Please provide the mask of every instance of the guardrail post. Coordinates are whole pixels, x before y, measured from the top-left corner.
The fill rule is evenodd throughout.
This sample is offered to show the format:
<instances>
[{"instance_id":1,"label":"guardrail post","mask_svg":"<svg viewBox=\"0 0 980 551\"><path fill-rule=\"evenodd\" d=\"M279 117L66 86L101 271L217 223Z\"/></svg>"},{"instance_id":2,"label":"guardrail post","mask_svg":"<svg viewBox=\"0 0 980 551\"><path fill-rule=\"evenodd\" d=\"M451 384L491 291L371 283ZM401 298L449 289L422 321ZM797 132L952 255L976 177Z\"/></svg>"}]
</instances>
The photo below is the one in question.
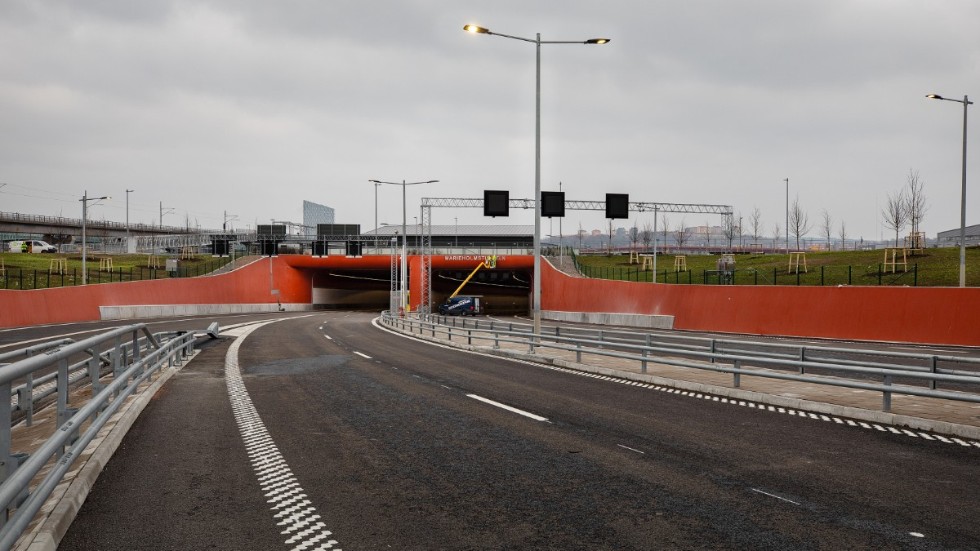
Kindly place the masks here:
<instances>
[{"instance_id":1,"label":"guardrail post","mask_svg":"<svg viewBox=\"0 0 980 551\"><path fill-rule=\"evenodd\" d=\"M647 358L648 352L645 348L642 352L641 369L641 373L646 374L647 372Z\"/></svg>"},{"instance_id":2,"label":"guardrail post","mask_svg":"<svg viewBox=\"0 0 980 551\"><path fill-rule=\"evenodd\" d=\"M87 362L89 380L92 387L92 395L95 396L105 387L100 378L100 368L101 366L97 356L93 355ZM112 362L114 366L118 363L118 355L117 353ZM112 372L116 373L116 368L114 367Z\"/></svg>"},{"instance_id":3,"label":"guardrail post","mask_svg":"<svg viewBox=\"0 0 980 551\"><path fill-rule=\"evenodd\" d=\"M740 377L741 361L736 359L733 366L736 371L733 374L733 385L736 389L740 387Z\"/></svg>"},{"instance_id":4,"label":"guardrail post","mask_svg":"<svg viewBox=\"0 0 980 551\"><path fill-rule=\"evenodd\" d=\"M499 341L500 335L498 331L494 331L493 333L494 337L494 343L493 347L494 349L498 349L500 348Z\"/></svg>"},{"instance_id":5,"label":"guardrail post","mask_svg":"<svg viewBox=\"0 0 980 551\"><path fill-rule=\"evenodd\" d=\"M452 330L453 328L451 326L447 326L447 337L450 342L452 342L453 334Z\"/></svg>"},{"instance_id":6,"label":"guardrail post","mask_svg":"<svg viewBox=\"0 0 980 551\"><path fill-rule=\"evenodd\" d=\"M139 342L139 336L138 331L134 330L133 333L133 348L132 363L138 362L142 357L142 351Z\"/></svg>"},{"instance_id":7,"label":"guardrail post","mask_svg":"<svg viewBox=\"0 0 980 551\"><path fill-rule=\"evenodd\" d=\"M582 346L581 342L577 342L576 345L576 360L577 364L582 362Z\"/></svg>"},{"instance_id":8,"label":"guardrail post","mask_svg":"<svg viewBox=\"0 0 980 551\"><path fill-rule=\"evenodd\" d=\"M598 340L600 344L596 347L602 350L603 346L602 343L604 340L604 331L600 329L598 332Z\"/></svg>"},{"instance_id":9,"label":"guardrail post","mask_svg":"<svg viewBox=\"0 0 980 551\"><path fill-rule=\"evenodd\" d=\"M801 345L799 355L799 360L801 363L799 367L799 373L804 375L805 371L805 367L802 363L806 361L806 347Z\"/></svg>"},{"instance_id":10,"label":"guardrail post","mask_svg":"<svg viewBox=\"0 0 980 551\"><path fill-rule=\"evenodd\" d=\"M9 399L0 399L0 464L0 475L4 481L12 475L15 469L15 465L11 462L11 447L12 443L11 432L11 405ZM0 384L0 396L9 397L11 392L11 382ZM0 526L6 518L6 511L0 511Z\"/></svg>"},{"instance_id":11,"label":"guardrail post","mask_svg":"<svg viewBox=\"0 0 980 551\"><path fill-rule=\"evenodd\" d=\"M472 344L472 334L473 330L471 329L467 329L467 344L470 345Z\"/></svg>"},{"instance_id":12,"label":"guardrail post","mask_svg":"<svg viewBox=\"0 0 980 551\"><path fill-rule=\"evenodd\" d=\"M883 403L882 408L884 412L890 412L891 408L891 399L892 395L891 391L883 391ZM884 385L891 386L892 382L892 375L886 374L884 377Z\"/></svg>"},{"instance_id":13,"label":"guardrail post","mask_svg":"<svg viewBox=\"0 0 980 551\"><path fill-rule=\"evenodd\" d=\"M931 358L931 363L930 370L932 374L938 373L938 357L934 355ZM929 386L933 390L937 389L937 382L935 378L931 378Z\"/></svg>"},{"instance_id":14,"label":"guardrail post","mask_svg":"<svg viewBox=\"0 0 980 551\"><path fill-rule=\"evenodd\" d=\"M60 359L58 363L56 380L57 396L57 406L56 410L57 414L56 418L58 427L62 426L71 416L68 406L69 377L68 370L68 359ZM60 448L57 455L60 458L63 454L63 448Z\"/></svg>"},{"instance_id":15,"label":"guardrail post","mask_svg":"<svg viewBox=\"0 0 980 551\"><path fill-rule=\"evenodd\" d=\"M717 350L716 345L716 341L715 339L711 339L710 344L710 352L711 356L710 359L710 363L715 363L715 358L714 356Z\"/></svg>"},{"instance_id":16,"label":"guardrail post","mask_svg":"<svg viewBox=\"0 0 980 551\"><path fill-rule=\"evenodd\" d=\"M33 389L32 380L33 378L31 373L23 386L17 390L18 407L16 408L25 412L25 426L31 426L33 419L33 398L32 394Z\"/></svg>"}]
</instances>

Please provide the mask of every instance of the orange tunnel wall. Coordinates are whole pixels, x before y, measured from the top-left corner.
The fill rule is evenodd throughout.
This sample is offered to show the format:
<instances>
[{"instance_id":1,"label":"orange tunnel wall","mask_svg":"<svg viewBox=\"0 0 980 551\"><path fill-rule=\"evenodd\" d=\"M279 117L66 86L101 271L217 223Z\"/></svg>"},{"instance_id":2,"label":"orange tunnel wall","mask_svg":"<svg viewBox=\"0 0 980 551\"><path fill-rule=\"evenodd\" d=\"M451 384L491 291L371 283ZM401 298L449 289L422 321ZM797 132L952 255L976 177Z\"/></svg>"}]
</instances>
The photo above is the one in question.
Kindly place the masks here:
<instances>
[{"instance_id":1,"label":"orange tunnel wall","mask_svg":"<svg viewBox=\"0 0 980 551\"><path fill-rule=\"evenodd\" d=\"M600 280L567 276L542 262L542 309L556 311L674 315L674 328L756 334L966 345L980 345L980 288L832 287L671 285ZM0 290L0 327L9 327L100 320L99 306L197 304L311 304L312 300L312 270L323 268L388 267L389 257L354 259L334 258L327 262L299 256L263 258L230 273L206 277L158 280L22 291ZM433 267L472 268L482 257L446 257L433 257ZM515 255L498 258L498 267L530 269L532 257ZM420 296L413 277L412 300ZM413 269L419 265L417 258L411 259Z\"/></svg>"},{"instance_id":2,"label":"orange tunnel wall","mask_svg":"<svg viewBox=\"0 0 980 551\"><path fill-rule=\"evenodd\" d=\"M311 276L290 266L278 258L261 259L229 273L205 277L165 279L32 290L0 290L0 327L14 327L43 324L100 320L99 306L183 304L276 304L277 299L283 303L311 303ZM273 288L279 290L279 296L272 293Z\"/></svg>"},{"instance_id":3,"label":"orange tunnel wall","mask_svg":"<svg viewBox=\"0 0 980 551\"><path fill-rule=\"evenodd\" d=\"M542 265L542 309L546 311L594 312L673 315L676 329L714 331L755 334L966 345L980 345L980 288L890 287L726 286L655 284L602 280L567 276L544 261Z\"/></svg>"}]
</instances>

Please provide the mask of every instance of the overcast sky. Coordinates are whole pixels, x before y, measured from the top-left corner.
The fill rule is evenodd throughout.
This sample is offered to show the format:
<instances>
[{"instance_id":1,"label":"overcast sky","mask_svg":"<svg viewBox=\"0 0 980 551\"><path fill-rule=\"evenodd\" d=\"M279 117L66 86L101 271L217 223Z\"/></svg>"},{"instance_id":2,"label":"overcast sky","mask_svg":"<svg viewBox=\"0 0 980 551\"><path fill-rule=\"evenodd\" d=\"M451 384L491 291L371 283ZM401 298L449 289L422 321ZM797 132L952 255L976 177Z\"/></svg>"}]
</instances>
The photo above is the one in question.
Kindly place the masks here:
<instances>
[{"instance_id":1,"label":"overcast sky","mask_svg":"<svg viewBox=\"0 0 980 551\"><path fill-rule=\"evenodd\" d=\"M113 197L90 209L91 218L124 221L128 188L130 222L158 223L161 202L167 224L220 228L226 211L237 228L278 220L301 221L303 199L335 207L338 222L374 227L375 188L368 179L441 182L408 188L408 222L413 224L421 197L482 197L483 189L507 189L515 199L534 196L534 44L462 31L462 25L473 22L501 33L545 40L612 39L606 46L548 45L542 46L542 181L544 190L563 188L570 200L602 200L606 192L629 193L632 201L727 204L742 214L745 226L754 207L761 210L766 237L784 223L786 191L806 209L817 237L824 209L854 237L888 237L879 219L886 197L904 187L910 170L919 171L929 206L922 228L929 234L959 226L963 105L926 99L926 93L980 99L980 3L975 0L872 0L538 1L518 0L258 1L5 0L0 3L0 183L0 211L81 217L81 195ZM972 121L967 223L980 223L980 127ZM531 212L516 212L508 219L485 219L478 210L436 209L435 224L532 223ZM401 223L401 188L387 185L378 190L379 222ZM601 214L568 212L563 231L606 227ZM719 224L718 216L670 214L671 225ZM620 225L652 223L652 215L640 214Z\"/></svg>"}]
</instances>

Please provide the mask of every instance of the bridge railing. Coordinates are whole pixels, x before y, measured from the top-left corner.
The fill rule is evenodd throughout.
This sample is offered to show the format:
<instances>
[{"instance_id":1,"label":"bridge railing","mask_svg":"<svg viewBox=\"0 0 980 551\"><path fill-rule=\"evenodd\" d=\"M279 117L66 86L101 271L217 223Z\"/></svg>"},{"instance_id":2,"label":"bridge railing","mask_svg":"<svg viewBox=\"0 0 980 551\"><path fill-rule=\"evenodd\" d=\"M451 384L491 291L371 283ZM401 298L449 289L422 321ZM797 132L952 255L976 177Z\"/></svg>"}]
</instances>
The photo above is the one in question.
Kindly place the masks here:
<instances>
[{"instance_id":1,"label":"bridge railing","mask_svg":"<svg viewBox=\"0 0 980 551\"><path fill-rule=\"evenodd\" d=\"M193 353L196 332L150 333L145 324L136 324L117 328L78 342L66 338L1 355L0 362L14 360L10 363L0 365L0 497L0 550L10 549L85 448L126 401L143 384L164 368L179 365ZM36 405L54 396L56 420L53 431L33 453L14 453L12 449L12 425L16 411L29 423ZM91 384L91 393L77 393L72 399L80 402L69 404L70 390L83 383ZM211 336L217 336L217 323L207 329ZM103 382L103 372L112 373L104 378L110 382Z\"/></svg>"},{"instance_id":2,"label":"bridge railing","mask_svg":"<svg viewBox=\"0 0 980 551\"><path fill-rule=\"evenodd\" d=\"M804 346L755 341L574 328L556 326L542 329L542 335L534 335L529 325L498 321L440 316L398 317L384 311L381 322L401 331L444 340L488 345L496 350L508 344L534 355L546 351L565 352L579 364L586 355L631 361L638 364L640 373L646 373L650 362L669 366L731 374L733 387L739 388L743 376L809 383L880 392L882 396L882 411L890 412L893 393L976 403L980 403L980 358L895 352L843 347Z\"/></svg>"}]
</instances>

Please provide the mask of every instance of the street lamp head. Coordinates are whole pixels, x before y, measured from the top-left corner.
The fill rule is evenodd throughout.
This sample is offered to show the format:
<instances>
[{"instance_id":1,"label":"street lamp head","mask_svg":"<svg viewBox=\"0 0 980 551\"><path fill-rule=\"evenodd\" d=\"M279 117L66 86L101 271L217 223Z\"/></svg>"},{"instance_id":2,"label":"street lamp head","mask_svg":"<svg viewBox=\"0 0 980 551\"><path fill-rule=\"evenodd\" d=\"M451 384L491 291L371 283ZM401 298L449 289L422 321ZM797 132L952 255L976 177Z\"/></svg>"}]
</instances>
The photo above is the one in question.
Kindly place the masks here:
<instances>
[{"instance_id":1,"label":"street lamp head","mask_svg":"<svg viewBox=\"0 0 980 551\"><path fill-rule=\"evenodd\" d=\"M608 43L611 40L607 38L592 38L594 39L589 39L584 42L586 44L595 44L600 45Z\"/></svg>"},{"instance_id":2,"label":"street lamp head","mask_svg":"<svg viewBox=\"0 0 980 551\"><path fill-rule=\"evenodd\" d=\"M925 97L932 99L938 99L940 100L944 99L943 97L937 94L929 94Z\"/></svg>"},{"instance_id":3,"label":"street lamp head","mask_svg":"<svg viewBox=\"0 0 980 551\"><path fill-rule=\"evenodd\" d=\"M475 25L468 24L463 27L464 31L473 33L478 34L490 34L489 29Z\"/></svg>"}]
</instances>

